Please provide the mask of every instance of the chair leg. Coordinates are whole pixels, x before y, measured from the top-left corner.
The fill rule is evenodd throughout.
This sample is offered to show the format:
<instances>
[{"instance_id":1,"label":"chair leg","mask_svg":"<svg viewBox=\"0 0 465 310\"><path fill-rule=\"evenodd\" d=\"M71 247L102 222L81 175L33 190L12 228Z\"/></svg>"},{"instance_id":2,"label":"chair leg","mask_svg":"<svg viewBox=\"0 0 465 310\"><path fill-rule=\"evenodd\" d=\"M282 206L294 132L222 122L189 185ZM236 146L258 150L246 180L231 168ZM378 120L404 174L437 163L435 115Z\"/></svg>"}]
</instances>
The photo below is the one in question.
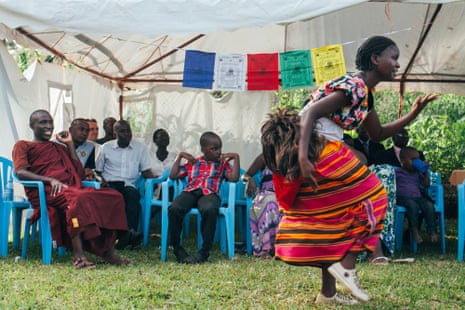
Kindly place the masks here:
<instances>
[{"instance_id":1,"label":"chair leg","mask_svg":"<svg viewBox=\"0 0 465 310\"><path fill-rule=\"evenodd\" d=\"M463 261L464 250L465 242L465 214L461 215L461 213L459 209L458 229L458 243L457 248L458 246L458 253L457 258L459 262Z\"/></svg>"},{"instance_id":2,"label":"chair leg","mask_svg":"<svg viewBox=\"0 0 465 310\"><path fill-rule=\"evenodd\" d=\"M23 209L13 208L12 212L13 230L13 246L14 248L18 248L20 244L21 225L22 223Z\"/></svg>"},{"instance_id":3,"label":"chair leg","mask_svg":"<svg viewBox=\"0 0 465 310\"><path fill-rule=\"evenodd\" d=\"M197 226L197 235L198 243L197 241L198 246L198 250L200 250L202 247L203 241L201 227L201 221L202 221L200 213L198 214L197 215L197 222L196 220Z\"/></svg>"},{"instance_id":4,"label":"chair leg","mask_svg":"<svg viewBox=\"0 0 465 310\"><path fill-rule=\"evenodd\" d=\"M246 243L247 253L248 255L252 255L252 247L250 222L250 217L249 219L251 204L248 204L246 210L246 216L245 214L246 222Z\"/></svg>"},{"instance_id":5,"label":"chair leg","mask_svg":"<svg viewBox=\"0 0 465 310\"><path fill-rule=\"evenodd\" d=\"M149 232L150 228L151 212L151 206L143 206L142 212L142 216L143 236L143 246L147 246L148 242Z\"/></svg>"},{"instance_id":6,"label":"chair leg","mask_svg":"<svg viewBox=\"0 0 465 310\"><path fill-rule=\"evenodd\" d=\"M234 234L234 216L228 216L230 217L225 217L226 228L226 232L228 247L228 257L231 261L234 257L235 248L234 245L235 241Z\"/></svg>"},{"instance_id":7,"label":"chair leg","mask_svg":"<svg viewBox=\"0 0 465 310\"><path fill-rule=\"evenodd\" d=\"M58 247L57 252L58 250L58 256L61 257L65 255L67 249L64 247Z\"/></svg>"},{"instance_id":8,"label":"chair leg","mask_svg":"<svg viewBox=\"0 0 465 310\"><path fill-rule=\"evenodd\" d=\"M403 226L405 213L397 210L396 214L394 226L395 232L395 245L396 251L401 251L403 246Z\"/></svg>"},{"instance_id":9,"label":"chair leg","mask_svg":"<svg viewBox=\"0 0 465 310\"><path fill-rule=\"evenodd\" d=\"M50 225L48 221L48 218L44 219L42 215L39 220L40 224L40 238L42 250L42 255L43 265L47 265L51 264L52 259L51 255L52 255L53 244L51 232L50 227Z\"/></svg>"},{"instance_id":10,"label":"chair leg","mask_svg":"<svg viewBox=\"0 0 465 310\"><path fill-rule=\"evenodd\" d=\"M465 184L461 184L457 186L458 214L458 243L457 247L458 251L457 254L457 258L459 262L462 262L463 260L465 241Z\"/></svg>"},{"instance_id":11,"label":"chair leg","mask_svg":"<svg viewBox=\"0 0 465 310\"><path fill-rule=\"evenodd\" d=\"M169 239L168 232L168 212L166 208L162 208L161 223L161 259L162 261L166 261L167 255L167 251L168 237Z\"/></svg>"},{"instance_id":12,"label":"chair leg","mask_svg":"<svg viewBox=\"0 0 465 310\"><path fill-rule=\"evenodd\" d=\"M220 251L223 253L227 253L228 241L228 235L227 237L228 231L226 225L226 220L223 215L219 215L217 225L216 233L220 242Z\"/></svg>"},{"instance_id":13,"label":"chair leg","mask_svg":"<svg viewBox=\"0 0 465 310\"><path fill-rule=\"evenodd\" d=\"M9 228L11 209L11 204L4 202L1 206L0 204L1 209L0 211L2 212L1 217L2 221L0 231L0 256L6 257L8 254L8 240Z\"/></svg>"},{"instance_id":14,"label":"chair leg","mask_svg":"<svg viewBox=\"0 0 465 310\"><path fill-rule=\"evenodd\" d=\"M29 218L30 216L29 211L26 217L24 233L23 235L23 239L21 253L21 257L22 259L26 259L27 257L27 249L29 241L29 236L31 228L31 222Z\"/></svg>"},{"instance_id":15,"label":"chair leg","mask_svg":"<svg viewBox=\"0 0 465 310\"><path fill-rule=\"evenodd\" d=\"M446 253L446 249L445 232L445 227L444 214L442 213L441 212L439 216L440 224L440 228L441 242L442 254L444 254Z\"/></svg>"}]
</instances>

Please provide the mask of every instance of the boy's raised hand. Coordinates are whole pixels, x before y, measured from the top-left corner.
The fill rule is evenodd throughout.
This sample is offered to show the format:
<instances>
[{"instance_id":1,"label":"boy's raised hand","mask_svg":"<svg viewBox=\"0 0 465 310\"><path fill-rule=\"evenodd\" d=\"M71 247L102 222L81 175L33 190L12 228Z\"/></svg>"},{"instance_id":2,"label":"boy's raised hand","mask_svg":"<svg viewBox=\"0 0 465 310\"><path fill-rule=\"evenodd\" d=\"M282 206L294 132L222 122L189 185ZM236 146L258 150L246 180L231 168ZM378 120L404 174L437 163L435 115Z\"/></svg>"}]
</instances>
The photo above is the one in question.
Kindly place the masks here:
<instances>
[{"instance_id":1,"label":"boy's raised hand","mask_svg":"<svg viewBox=\"0 0 465 310\"><path fill-rule=\"evenodd\" d=\"M189 153L185 152L180 152L179 154L180 158L184 158L186 160L191 164L194 164L196 162L196 158Z\"/></svg>"},{"instance_id":2,"label":"boy's raised hand","mask_svg":"<svg viewBox=\"0 0 465 310\"><path fill-rule=\"evenodd\" d=\"M222 153L220 159L223 161L228 161L233 160L237 161L237 160L239 156L239 154L237 153Z\"/></svg>"}]
</instances>

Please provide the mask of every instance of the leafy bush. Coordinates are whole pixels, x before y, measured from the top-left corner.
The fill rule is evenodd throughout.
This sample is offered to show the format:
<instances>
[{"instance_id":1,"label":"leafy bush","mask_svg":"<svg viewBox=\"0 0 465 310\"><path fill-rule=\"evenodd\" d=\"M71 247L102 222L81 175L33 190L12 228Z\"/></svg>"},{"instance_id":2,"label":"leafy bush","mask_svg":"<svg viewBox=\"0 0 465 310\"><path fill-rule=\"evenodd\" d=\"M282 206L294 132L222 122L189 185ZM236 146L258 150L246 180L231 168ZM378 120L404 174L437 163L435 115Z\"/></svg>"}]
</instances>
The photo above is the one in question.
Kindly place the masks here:
<instances>
[{"instance_id":1,"label":"leafy bush","mask_svg":"<svg viewBox=\"0 0 465 310\"><path fill-rule=\"evenodd\" d=\"M465 163L465 97L459 96L452 94L443 94L438 100L431 102L413 122L408 127L409 132L411 139L409 144L424 152L426 159L431 166L432 170L441 173L443 177L443 181L445 184L452 170L457 169L464 169ZM406 93L401 107L399 105L399 93L389 90L384 90L374 93L376 110L382 124L393 121L399 117L399 110L404 116L411 108L412 104L417 96L424 96L425 94L417 92L410 93ZM304 89L288 91L279 91L277 95L279 99L278 106L281 107L288 106L301 107L302 103L308 96L310 90ZM388 139L383 142L386 148L392 147L392 139Z\"/></svg>"}]
</instances>

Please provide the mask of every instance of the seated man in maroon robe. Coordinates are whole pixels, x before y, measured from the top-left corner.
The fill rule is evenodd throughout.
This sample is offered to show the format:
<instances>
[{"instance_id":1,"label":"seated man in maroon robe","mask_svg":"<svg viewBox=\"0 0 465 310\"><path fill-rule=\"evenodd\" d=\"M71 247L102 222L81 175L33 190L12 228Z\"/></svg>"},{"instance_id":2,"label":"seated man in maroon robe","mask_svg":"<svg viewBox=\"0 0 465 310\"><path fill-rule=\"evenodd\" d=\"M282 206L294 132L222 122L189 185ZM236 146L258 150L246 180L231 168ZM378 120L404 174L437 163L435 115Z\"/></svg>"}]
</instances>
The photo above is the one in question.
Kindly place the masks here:
<instances>
[{"instance_id":1,"label":"seated man in maroon robe","mask_svg":"<svg viewBox=\"0 0 465 310\"><path fill-rule=\"evenodd\" d=\"M81 182L86 176L83 168L74 151L73 141L69 132L62 132L57 137L58 141L68 145L68 148L58 143L50 141L54 127L52 118L47 110L37 110L30 115L30 127L33 131L34 137L33 141L27 141L21 140L16 143L13 150L13 160L15 172L21 180L42 180L45 186L47 205L53 240L60 246L72 248L74 256L73 265L77 268L95 268L95 264L89 261L84 254L84 250L101 257L105 262L116 265L123 265L129 262L114 253L115 242L118 233L123 234L127 233L127 225L124 200L120 193L111 189L84 188ZM40 215L38 190L34 188L26 188L26 193L31 203L35 209L31 219L33 221L37 220Z\"/></svg>"}]
</instances>

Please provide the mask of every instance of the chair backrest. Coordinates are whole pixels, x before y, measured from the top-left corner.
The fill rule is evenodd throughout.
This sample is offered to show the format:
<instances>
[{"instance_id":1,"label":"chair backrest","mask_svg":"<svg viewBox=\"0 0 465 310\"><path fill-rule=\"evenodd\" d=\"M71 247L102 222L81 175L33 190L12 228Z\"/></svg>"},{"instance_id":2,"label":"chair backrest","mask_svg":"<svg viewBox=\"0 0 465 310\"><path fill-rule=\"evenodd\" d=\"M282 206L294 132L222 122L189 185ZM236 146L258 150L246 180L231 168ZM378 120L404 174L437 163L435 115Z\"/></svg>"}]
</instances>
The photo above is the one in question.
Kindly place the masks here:
<instances>
[{"instance_id":1,"label":"chair backrest","mask_svg":"<svg viewBox=\"0 0 465 310\"><path fill-rule=\"evenodd\" d=\"M430 183L432 185L441 185L442 183L442 178L440 173L436 172L429 171Z\"/></svg>"},{"instance_id":2,"label":"chair backrest","mask_svg":"<svg viewBox=\"0 0 465 310\"><path fill-rule=\"evenodd\" d=\"M236 186L236 203L240 205L246 205L247 200L246 189L247 183L242 181L245 171L244 169L240 169L240 178Z\"/></svg>"},{"instance_id":3,"label":"chair backrest","mask_svg":"<svg viewBox=\"0 0 465 310\"><path fill-rule=\"evenodd\" d=\"M231 201L235 201L237 196L236 195L236 186L233 187L233 188L229 185L235 182L230 182L224 179L223 180L220 185L220 188L219 195L221 199L221 206L219 207L228 207ZM232 197L230 196L230 192L232 188L234 192L235 193L231 193ZM241 184L241 181L236 182Z\"/></svg>"},{"instance_id":4,"label":"chair backrest","mask_svg":"<svg viewBox=\"0 0 465 310\"><path fill-rule=\"evenodd\" d=\"M7 158L3 157L0 157L0 174L1 179L0 190L0 198L3 202L3 200L9 201L13 200L13 165L11 160Z\"/></svg>"},{"instance_id":5,"label":"chair backrest","mask_svg":"<svg viewBox=\"0 0 465 310\"><path fill-rule=\"evenodd\" d=\"M145 179L141 176L139 180L138 187L140 193L143 201L142 204L147 203L150 205L148 206L156 205L161 206L161 199L162 199L161 195L154 195L154 190L156 185L159 185L168 180L170 169L166 169L160 177L156 178L149 179Z\"/></svg>"}]
</instances>

